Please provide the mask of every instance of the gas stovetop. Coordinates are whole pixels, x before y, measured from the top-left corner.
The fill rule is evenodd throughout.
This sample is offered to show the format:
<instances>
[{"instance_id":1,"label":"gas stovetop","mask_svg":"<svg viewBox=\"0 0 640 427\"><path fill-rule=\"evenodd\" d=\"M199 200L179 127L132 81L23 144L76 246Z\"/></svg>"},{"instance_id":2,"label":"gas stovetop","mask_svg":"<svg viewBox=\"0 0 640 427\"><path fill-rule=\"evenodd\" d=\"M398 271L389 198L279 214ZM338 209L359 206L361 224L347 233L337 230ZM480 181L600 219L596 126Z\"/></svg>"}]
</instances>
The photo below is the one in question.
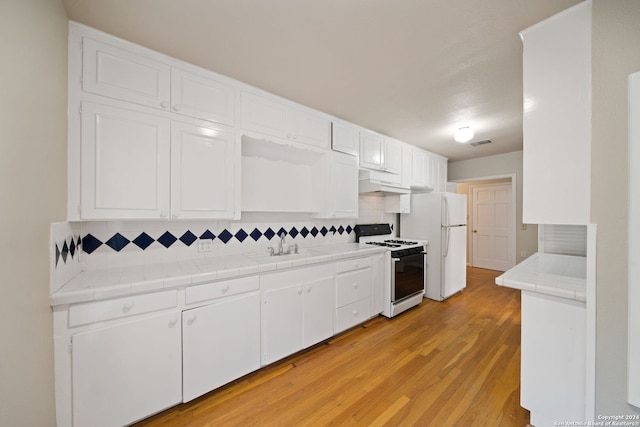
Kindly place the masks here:
<instances>
[{"instance_id":1,"label":"gas stovetop","mask_svg":"<svg viewBox=\"0 0 640 427\"><path fill-rule=\"evenodd\" d=\"M363 225L356 225L355 227L357 242L364 244L380 246L385 247L392 251L396 251L413 248L419 248L424 246L427 242L414 239L408 239L395 237L389 224L365 224Z\"/></svg>"}]
</instances>

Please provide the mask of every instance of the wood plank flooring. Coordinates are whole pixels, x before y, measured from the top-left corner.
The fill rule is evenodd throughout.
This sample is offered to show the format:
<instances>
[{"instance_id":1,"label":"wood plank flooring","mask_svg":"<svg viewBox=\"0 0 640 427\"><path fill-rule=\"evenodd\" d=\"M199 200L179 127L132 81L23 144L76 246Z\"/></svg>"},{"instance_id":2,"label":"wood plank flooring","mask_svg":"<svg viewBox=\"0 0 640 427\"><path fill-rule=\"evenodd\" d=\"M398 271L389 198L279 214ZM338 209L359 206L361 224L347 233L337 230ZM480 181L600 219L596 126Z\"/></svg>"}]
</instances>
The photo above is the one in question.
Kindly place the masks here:
<instances>
[{"instance_id":1,"label":"wood plank flooring","mask_svg":"<svg viewBox=\"0 0 640 427\"><path fill-rule=\"evenodd\" d=\"M520 291L496 286L493 281L500 272L469 267L467 289L442 303L426 299L418 306L392 319L378 317L310 349L269 366L186 404L179 405L137 424L146 427L164 426L354 426L485 426L523 427L529 422L529 412L519 406L520 342Z\"/></svg>"}]
</instances>

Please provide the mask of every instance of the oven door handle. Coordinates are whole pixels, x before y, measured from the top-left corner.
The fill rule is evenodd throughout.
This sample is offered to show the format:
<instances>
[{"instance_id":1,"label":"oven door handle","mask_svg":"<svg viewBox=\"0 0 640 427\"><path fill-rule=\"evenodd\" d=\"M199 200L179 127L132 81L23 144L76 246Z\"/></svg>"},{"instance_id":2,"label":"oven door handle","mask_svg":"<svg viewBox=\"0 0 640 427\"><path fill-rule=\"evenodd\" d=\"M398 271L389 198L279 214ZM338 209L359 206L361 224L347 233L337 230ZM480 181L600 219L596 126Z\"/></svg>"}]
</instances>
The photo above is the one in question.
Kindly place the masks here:
<instances>
[{"instance_id":1,"label":"oven door handle","mask_svg":"<svg viewBox=\"0 0 640 427\"><path fill-rule=\"evenodd\" d=\"M396 263L400 261L400 258L391 258L392 263L391 264L391 301L395 301L396 297L395 295L396 275Z\"/></svg>"}]
</instances>

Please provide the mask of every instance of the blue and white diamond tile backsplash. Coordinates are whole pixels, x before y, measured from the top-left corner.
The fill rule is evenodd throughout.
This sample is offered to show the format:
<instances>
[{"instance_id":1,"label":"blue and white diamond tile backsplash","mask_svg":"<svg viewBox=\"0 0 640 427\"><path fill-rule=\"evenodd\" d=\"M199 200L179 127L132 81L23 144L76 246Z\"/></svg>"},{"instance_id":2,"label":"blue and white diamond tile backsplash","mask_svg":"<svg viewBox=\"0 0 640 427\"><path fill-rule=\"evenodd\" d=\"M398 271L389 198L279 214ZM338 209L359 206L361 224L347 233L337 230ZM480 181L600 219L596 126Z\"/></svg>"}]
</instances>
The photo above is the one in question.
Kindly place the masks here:
<instances>
[{"instance_id":1,"label":"blue and white diamond tile backsplash","mask_svg":"<svg viewBox=\"0 0 640 427\"><path fill-rule=\"evenodd\" d=\"M79 224L64 223L52 223L50 229L50 240L52 249L50 259L51 266L50 291L53 293L81 271L82 242L80 228Z\"/></svg>"}]
</instances>

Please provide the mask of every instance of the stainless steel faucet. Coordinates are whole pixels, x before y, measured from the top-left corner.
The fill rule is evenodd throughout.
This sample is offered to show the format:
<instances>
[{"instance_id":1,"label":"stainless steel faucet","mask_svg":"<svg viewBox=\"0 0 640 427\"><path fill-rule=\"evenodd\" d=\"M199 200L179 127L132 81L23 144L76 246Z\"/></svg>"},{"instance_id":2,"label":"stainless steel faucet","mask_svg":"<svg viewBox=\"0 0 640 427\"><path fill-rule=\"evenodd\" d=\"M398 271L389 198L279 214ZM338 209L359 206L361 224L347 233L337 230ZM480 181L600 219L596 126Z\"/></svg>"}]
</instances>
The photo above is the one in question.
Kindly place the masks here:
<instances>
[{"instance_id":1,"label":"stainless steel faucet","mask_svg":"<svg viewBox=\"0 0 640 427\"><path fill-rule=\"evenodd\" d=\"M283 231L280 236L280 240L278 244L278 254L281 255L283 254L284 249L283 249L285 241L285 234Z\"/></svg>"}]
</instances>

